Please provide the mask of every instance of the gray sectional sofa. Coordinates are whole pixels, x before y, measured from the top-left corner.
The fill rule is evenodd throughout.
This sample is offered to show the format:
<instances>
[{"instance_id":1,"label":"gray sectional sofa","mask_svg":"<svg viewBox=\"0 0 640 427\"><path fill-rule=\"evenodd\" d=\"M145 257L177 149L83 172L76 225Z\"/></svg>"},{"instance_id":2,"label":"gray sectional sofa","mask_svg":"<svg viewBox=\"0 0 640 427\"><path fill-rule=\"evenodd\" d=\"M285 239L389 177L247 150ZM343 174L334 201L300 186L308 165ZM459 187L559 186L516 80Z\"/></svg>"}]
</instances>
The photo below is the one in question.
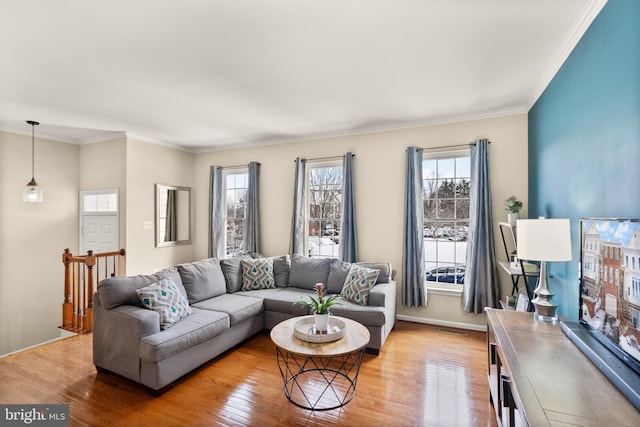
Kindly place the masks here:
<instances>
[{"instance_id":1,"label":"gray sectional sofa","mask_svg":"<svg viewBox=\"0 0 640 427\"><path fill-rule=\"evenodd\" d=\"M260 331L270 329L278 323L291 317L311 314L307 308L295 303L305 296L315 296L314 284L323 283L330 294L340 293L351 271L376 271L369 283L375 283L363 300L349 301L343 300L331 309L332 314L352 319L361 323L369 330L371 337L367 350L378 354L395 323L396 311L396 283L390 263L356 263L357 266L334 259L312 259L295 255L291 257L286 255L278 257L239 257L219 260L210 259L174 266L150 275L108 278L99 283L94 299L93 358L96 368L118 374L158 391L170 386L175 380ZM145 306L157 291L179 302L170 305L170 312L167 316L166 307L150 309ZM272 267L271 276L256 278L250 277L250 267L259 263ZM164 320L176 316L176 307L181 317L177 320Z\"/></svg>"}]
</instances>

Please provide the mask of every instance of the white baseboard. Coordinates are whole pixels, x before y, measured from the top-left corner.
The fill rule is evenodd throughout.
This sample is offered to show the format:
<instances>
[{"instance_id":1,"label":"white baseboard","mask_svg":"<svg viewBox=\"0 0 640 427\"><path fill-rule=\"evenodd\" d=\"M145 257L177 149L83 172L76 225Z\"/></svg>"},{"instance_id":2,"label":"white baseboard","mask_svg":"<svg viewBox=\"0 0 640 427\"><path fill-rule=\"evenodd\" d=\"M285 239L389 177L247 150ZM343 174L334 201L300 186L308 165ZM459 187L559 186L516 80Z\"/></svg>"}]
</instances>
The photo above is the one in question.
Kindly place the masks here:
<instances>
[{"instance_id":1,"label":"white baseboard","mask_svg":"<svg viewBox=\"0 0 640 427\"><path fill-rule=\"evenodd\" d=\"M449 327L454 328L470 330L482 332L486 332L487 328L486 325L481 325L458 322L454 322L437 319L433 319L420 317L401 315L397 315L395 319L405 321Z\"/></svg>"},{"instance_id":2,"label":"white baseboard","mask_svg":"<svg viewBox=\"0 0 640 427\"><path fill-rule=\"evenodd\" d=\"M59 329L60 333L60 336L40 343L27 347L23 348L4 354L0 355L0 358L6 357L11 355L25 351L39 346L57 341L63 339L73 336L77 335L76 333L68 331L63 329Z\"/></svg>"}]
</instances>

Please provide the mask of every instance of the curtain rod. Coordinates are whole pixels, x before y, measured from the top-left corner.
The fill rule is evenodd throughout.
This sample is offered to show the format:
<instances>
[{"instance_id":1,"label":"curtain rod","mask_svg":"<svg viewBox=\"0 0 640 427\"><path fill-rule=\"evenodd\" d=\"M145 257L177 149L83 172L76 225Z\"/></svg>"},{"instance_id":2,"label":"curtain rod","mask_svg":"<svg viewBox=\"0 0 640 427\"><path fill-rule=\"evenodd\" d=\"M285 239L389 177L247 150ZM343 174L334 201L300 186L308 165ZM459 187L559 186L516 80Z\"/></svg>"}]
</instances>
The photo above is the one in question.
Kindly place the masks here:
<instances>
[{"instance_id":1,"label":"curtain rod","mask_svg":"<svg viewBox=\"0 0 640 427\"><path fill-rule=\"evenodd\" d=\"M312 161L331 160L344 159L345 156L343 155L339 156L331 156L325 157L311 158L307 158L304 160L308 161ZM354 156L355 158L355 154L351 154ZM294 163L296 160L297 159L294 159Z\"/></svg>"},{"instance_id":2,"label":"curtain rod","mask_svg":"<svg viewBox=\"0 0 640 427\"><path fill-rule=\"evenodd\" d=\"M468 143L470 144L465 144L449 145L445 146L427 147L420 147L421 149L426 150L444 149L459 148L469 147L470 148L476 146L476 143ZM491 144L491 141L488 141L488 144Z\"/></svg>"}]
</instances>

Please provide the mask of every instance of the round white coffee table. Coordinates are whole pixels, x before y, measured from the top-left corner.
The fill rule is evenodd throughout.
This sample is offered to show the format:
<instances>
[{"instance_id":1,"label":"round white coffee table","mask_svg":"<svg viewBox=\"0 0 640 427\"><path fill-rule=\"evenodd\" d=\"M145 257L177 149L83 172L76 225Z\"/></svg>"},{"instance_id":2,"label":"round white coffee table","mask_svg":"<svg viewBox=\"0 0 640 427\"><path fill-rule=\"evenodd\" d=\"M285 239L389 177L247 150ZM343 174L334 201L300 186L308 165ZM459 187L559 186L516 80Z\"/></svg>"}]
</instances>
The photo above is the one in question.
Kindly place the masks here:
<instances>
[{"instance_id":1,"label":"round white coffee table","mask_svg":"<svg viewBox=\"0 0 640 427\"><path fill-rule=\"evenodd\" d=\"M290 318L272 328L270 336L276 347L276 357L284 385L284 393L289 400L300 407L315 410L326 410L338 408L349 402L355 394L357 379L365 349L370 339L369 331L358 322L341 317L333 317L345 323L345 336L333 342L319 343L310 343L294 336L294 325L299 321L311 316Z\"/></svg>"}]
</instances>

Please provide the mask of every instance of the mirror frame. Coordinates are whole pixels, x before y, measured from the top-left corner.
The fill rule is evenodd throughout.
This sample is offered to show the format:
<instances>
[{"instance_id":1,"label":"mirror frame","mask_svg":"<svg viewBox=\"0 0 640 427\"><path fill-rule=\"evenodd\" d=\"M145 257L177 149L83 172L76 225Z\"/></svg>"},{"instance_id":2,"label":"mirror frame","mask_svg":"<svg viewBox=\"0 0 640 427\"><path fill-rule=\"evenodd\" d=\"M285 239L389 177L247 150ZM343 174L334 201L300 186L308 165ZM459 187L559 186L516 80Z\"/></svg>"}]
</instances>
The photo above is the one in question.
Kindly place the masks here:
<instances>
[{"instance_id":1,"label":"mirror frame","mask_svg":"<svg viewBox=\"0 0 640 427\"><path fill-rule=\"evenodd\" d=\"M192 208L191 193L191 187L176 186L161 184L155 184L154 199L155 214L154 229L155 247L168 247L180 245L190 244L192 243L191 238L192 231L191 226L191 212ZM187 191L188 200L188 219L187 217L188 234L187 239L172 241L164 241L160 242L159 235L160 235L159 224L160 220L159 193L161 191L165 191L168 190Z\"/></svg>"}]
</instances>

